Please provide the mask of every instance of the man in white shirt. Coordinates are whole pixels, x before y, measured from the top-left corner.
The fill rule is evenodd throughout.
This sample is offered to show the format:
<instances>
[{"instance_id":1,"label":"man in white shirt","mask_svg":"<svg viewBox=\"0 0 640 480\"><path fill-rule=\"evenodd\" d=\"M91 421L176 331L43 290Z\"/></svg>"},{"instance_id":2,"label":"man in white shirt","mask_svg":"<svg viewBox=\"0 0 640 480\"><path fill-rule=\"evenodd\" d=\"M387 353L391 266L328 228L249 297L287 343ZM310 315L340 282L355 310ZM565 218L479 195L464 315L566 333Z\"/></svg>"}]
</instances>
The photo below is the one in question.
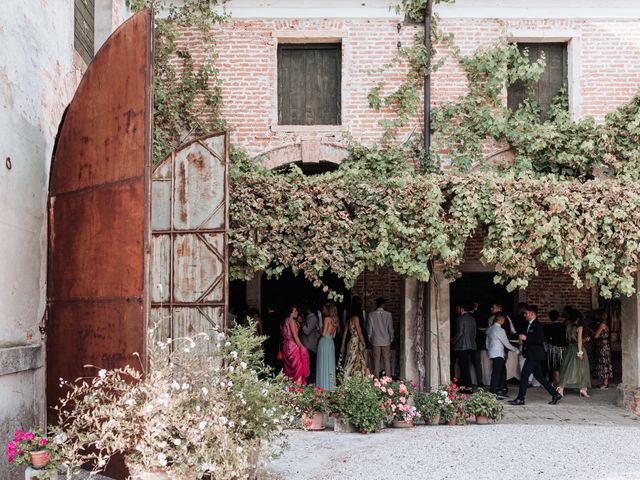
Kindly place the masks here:
<instances>
[{"instance_id":1,"label":"man in white shirt","mask_svg":"<svg viewBox=\"0 0 640 480\"><path fill-rule=\"evenodd\" d=\"M491 327L494 323L496 314L503 313L503 306L498 303L494 303L490 305L490 311L491 315L487 321L487 329ZM505 324L507 325L509 334L516 335L516 330L511 319L505 314Z\"/></svg>"},{"instance_id":2,"label":"man in white shirt","mask_svg":"<svg viewBox=\"0 0 640 480\"><path fill-rule=\"evenodd\" d=\"M486 344L487 352L492 364L492 371L489 392L496 394L504 374L505 368L505 348L515 353L519 353L518 349L510 343L503 327L506 320L506 316L500 312L495 314L492 325L487 329ZM496 395L498 399L504 399L505 397Z\"/></svg>"},{"instance_id":3,"label":"man in white shirt","mask_svg":"<svg viewBox=\"0 0 640 480\"><path fill-rule=\"evenodd\" d=\"M374 367L374 375L379 378L381 371L381 366L380 357L382 354L384 365L384 373L388 376L392 376L390 360L390 347L394 337L394 332L391 312L384 310L385 300L379 297L376 301L377 310L369 313L366 325L367 335L372 346L372 351Z\"/></svg>"}]
</instances>

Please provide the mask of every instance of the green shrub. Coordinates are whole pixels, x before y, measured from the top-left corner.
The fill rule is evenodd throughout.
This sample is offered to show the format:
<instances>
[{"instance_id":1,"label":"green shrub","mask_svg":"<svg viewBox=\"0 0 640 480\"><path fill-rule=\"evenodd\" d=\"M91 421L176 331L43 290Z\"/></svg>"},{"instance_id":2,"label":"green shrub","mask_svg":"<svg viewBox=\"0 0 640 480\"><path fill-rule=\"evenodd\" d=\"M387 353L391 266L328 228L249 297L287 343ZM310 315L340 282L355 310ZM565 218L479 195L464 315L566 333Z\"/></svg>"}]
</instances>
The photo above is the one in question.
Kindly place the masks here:
<instances>
[{"instance_id":1,"label":"green shrub","mask_svg":"<svg viewBox=\"0 0 640 480\"><path fill-rule=\"evenodd\" d=\"M385 419L386 411L381 401L379 390L375 388L373 384L369 378L361 377L353 377L345 379L337 390L335 396L335 410L342 420L352 423L359 432L364 433L376 432L380 430L381 424Z\"/></svg>"}]
</instances>

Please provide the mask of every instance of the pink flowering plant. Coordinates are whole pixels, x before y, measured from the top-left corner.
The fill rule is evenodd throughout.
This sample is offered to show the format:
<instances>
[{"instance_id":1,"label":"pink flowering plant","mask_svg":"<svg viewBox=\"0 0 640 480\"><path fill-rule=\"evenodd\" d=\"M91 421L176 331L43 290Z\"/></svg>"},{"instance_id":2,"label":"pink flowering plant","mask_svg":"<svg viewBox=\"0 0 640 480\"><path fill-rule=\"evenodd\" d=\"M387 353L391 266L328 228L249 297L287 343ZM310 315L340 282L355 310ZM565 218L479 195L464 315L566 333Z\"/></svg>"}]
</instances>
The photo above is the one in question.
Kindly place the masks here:
<instances>
[{"instance_id":1,"label":"pink flowering plant","mask_svg":"<svg viewBox=\"0 0 640 480\"><path fill-rule=\"evenodd\" d=\"M454 378L452 383L441 385L438 387L437 392L442 398L441 410L440 417L446 421L457 419L458 423L464 423L466 412L466 403L468 399L468 395L460 392L457 383L458 379Z\"/></svg>"},{"instance_id":2,"label":"pink flowering plant","mask_svg":"<svg viewBox=\"0 0 640 480\"><path fill-rule=\"evenodd\" d=\"M381 398L386 410L388 421L402 421L411 422L420 417L420 413L413 404L413 399L416 393L416 385L408 381L394 381L389 377L386 376L379 379L374 379L374 386L381 392Z\"/></svg>"},{"instance_id":3,"label":"pink flowering plant","mask_svg":"<svg viewBox=\"0 0 640 480\"><path fill-rule=\"evenodd\" d=\"M15 431L13 439L7 443L5 454L7 462L15 465L22 466L30 465L30 457L29 452L44 451L47 464L43 467L38 475L38 478L50 478L58 473L60 454L59 449L55 443L49 442L45 434L40 430L27 431L20 429Z\"/></svg>"}]
</instances>

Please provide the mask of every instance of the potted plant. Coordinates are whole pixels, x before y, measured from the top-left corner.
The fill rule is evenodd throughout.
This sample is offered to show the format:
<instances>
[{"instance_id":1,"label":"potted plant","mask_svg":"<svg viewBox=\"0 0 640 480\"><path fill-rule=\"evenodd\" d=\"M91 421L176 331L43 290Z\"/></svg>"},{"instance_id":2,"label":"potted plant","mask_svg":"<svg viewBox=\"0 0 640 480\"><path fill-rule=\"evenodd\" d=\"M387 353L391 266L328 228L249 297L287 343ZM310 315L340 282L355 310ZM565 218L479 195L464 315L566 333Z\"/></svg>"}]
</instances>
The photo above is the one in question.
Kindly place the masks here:
<instances>
[{"instance_id":1,"label":"potted plant","mask_svg":"<svg viewBox=\"0 0 640 480\"><path fill-rule=\"evenodd\" d=\"M306 430L317 431L324 429L323 425L324 415L329 409L329 392L324 391L324 389L316 387L312 385L291 385L287 391L291 393L291 397L290 401L297 407L297 411Z\"/></svg>"},{"instance_id":2,"label":"potted plant","mask_svg":"<svg viewBox=\"0 0 640 480\"><path fill-rule=\"evenodd\" d=\"M439 386L438 390L443 398L443 401L441 411L441 418L449 425L462 425L466 423L465 410L465 404L468 398L468 394L461 394L457 385L457 378L454 378L452 383Z\"/></svg>"},{"instance_id":3,"label":"potted plant","mask_svg":"<svg viewBox=\"0 0 640 480\"><path fill-rule=\"evenodd\" d=\"M432 425L437 425L440 423L442 406L444 402L443 396L440 391L436 390L428 393L419 393L414 398L415 405L425 422Z\"/></svg>"},{"instance_id":4,"label":"potted plant","mask_svg":"<svg viewBox=\"0 0 640 480\"><path fill-rule=\"evenodd\" d=\"M193 337L149 342L148 366L143 363L136 369L130 366L110 370L100 369L97 376L67 384L69 390L57 408L59 421L53 430L65 439L61 447L67 451L68 479L83 464L90 460L95 466L94 471L102 469L112 455L118 453L124 456L133 479L187 479L213 476L217 479L249 478L254 475L261 438L271 440L280 436L282 415L276 391L280 385L261 379L254 352L247 351L261 341L250 327L239 327L228 337L222 333L200 334Z\"/></svg>"},{"instance_id":5,"label":"potted plant","mask_svg":"<svg viewBox=\"0 0 640 480\"><path fill-rule=\"evenodd\" d=\"M335 408L339 421L337 420L336 425L347 422L352 424L356 430L362 433L368 433L380 431L383 421L387 418L387 410L380 396L380 392L374 385L371 379L366 377L351 377L344 380L337 389L335 393Z\"/></svg>"},{"instance_id":6,"label":"potted plant","mask_svg":"<svg viewBox=\"0 0 640 480\"><path fill-rule=\"evenodd\" d=\"M39 472L36 478L46 479L57 478L60 461L60 452L56 445L51 443L41 430L25 431L20 429L15 431L13 440L9 441L7 445L5 454L7 458L7 462L19 465L30 466Z\"/></svg>"},{"instance_id":7,"label":"potted plant","mask_svg":"<svg viewBox=\"0 0 640 480\"><path fill-rule=\"evenodd\" d=\"M403 428L412 427L414 419L420 417L420 413L411 403L416 392L414 386L409 382L400 380L398 381L392 381L388 376L383 378L374 380L374 386L379 389L382 394L382 398L389 417L388 419L394 428Z\"/></svg>"},{"instance_id":8,"label":"potted plant","mask_svg":"<svg viewBox=\"0 0 640 480\"><path fill-rule=\"evenodd\" d=\"M490 420L495 421L502 419L503 415L504 406L496 399L495 395L483 390L478 390L470 396L466 404L466 409L468 413L475 416L476 422L478 424L488 424Z\"/></svg>"}]
</instances>

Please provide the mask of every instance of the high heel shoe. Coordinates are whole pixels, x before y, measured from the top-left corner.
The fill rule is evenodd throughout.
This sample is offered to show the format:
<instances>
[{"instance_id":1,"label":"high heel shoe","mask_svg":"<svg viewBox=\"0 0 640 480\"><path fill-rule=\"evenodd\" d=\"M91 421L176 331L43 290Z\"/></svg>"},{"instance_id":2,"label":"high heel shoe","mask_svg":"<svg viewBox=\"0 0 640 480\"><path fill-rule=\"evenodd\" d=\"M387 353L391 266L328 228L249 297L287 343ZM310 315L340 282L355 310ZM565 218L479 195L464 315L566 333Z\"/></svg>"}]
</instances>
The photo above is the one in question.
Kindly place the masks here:
<instances>
[{"instance_id":1,"label":"high heel shoe","mask_svg":"<svg viewBox=\"0 0 640 480\"><path fill-rule=\"evenodd\" d=\"M586 390L580 390L579 394L581 397L590 398L590 395L588 394Z\"/></svg>"}]
</instances>

